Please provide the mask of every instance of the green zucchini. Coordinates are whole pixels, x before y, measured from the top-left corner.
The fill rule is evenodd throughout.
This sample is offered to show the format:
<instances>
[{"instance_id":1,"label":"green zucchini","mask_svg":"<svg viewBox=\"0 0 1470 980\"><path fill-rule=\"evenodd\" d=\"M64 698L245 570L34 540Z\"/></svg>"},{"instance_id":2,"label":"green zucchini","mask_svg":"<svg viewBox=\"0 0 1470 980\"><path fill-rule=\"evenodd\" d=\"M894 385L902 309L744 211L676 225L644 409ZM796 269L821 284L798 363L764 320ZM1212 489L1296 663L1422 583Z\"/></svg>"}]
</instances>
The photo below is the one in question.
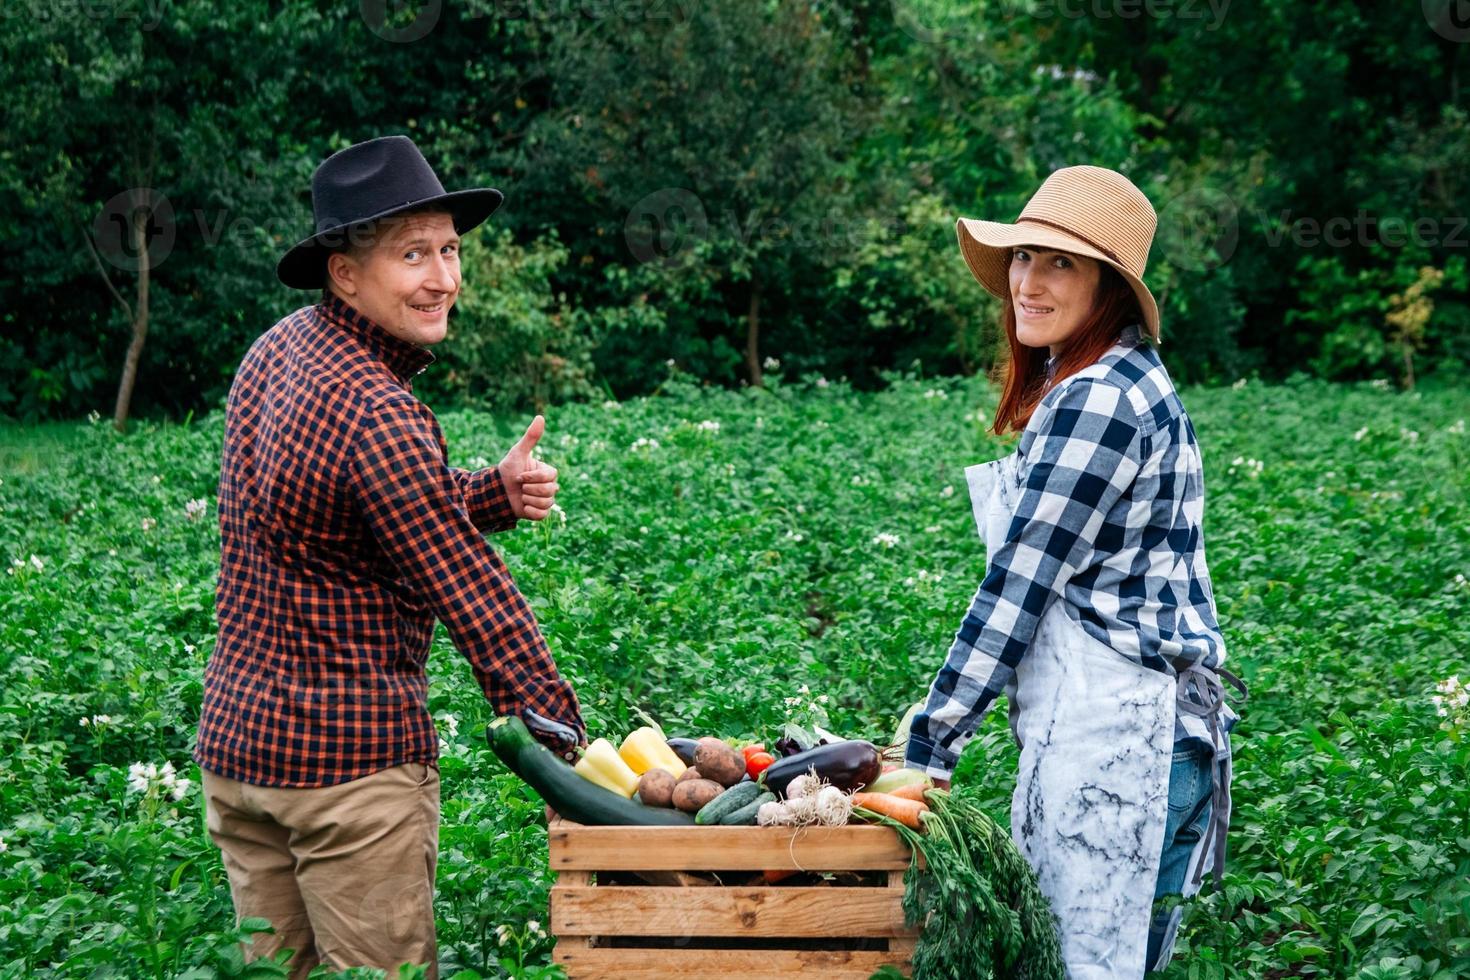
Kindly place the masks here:
<instances>
[{"instance_id":1,"label":"green zucchini","mask_svg":"<svg viewBox=\"0 0 1470 980\"><path fill-rule=\"evenodd\" d=\"M765 803L774 802L776 798L774 793L768 791L762 793L749 803L724 817L718 822L722 825L737 826L755 824L760 807Z\"/></svg>"},{"instance_id":2,"label":"green zucchini","mask_svg":"<svg viewBox=\"0 0 1470 980\"><path fill-rule=\"evenodd\" d=\"M519 717L512 715L497 718L487 726L486 735L490 747L508 768L530 786L558 813L568 819L585 825L660 826L683 826L693 823L689 815L676 810L646 806L590 782L575 772L571 766L534 738Z\"/></svg>"},{"instance_id":3,"label":"green zucchini","mask_svg":"<svg viewBox=\"0 0 1470 980\"><path fill-rule=\"evenodd\" d=\"M758 782L738 782L726 790L699 810L695 818L696 825L711 825L720 823L721 818L745 806L760 795L763 789Z\"/></svg>"}]
</instances>

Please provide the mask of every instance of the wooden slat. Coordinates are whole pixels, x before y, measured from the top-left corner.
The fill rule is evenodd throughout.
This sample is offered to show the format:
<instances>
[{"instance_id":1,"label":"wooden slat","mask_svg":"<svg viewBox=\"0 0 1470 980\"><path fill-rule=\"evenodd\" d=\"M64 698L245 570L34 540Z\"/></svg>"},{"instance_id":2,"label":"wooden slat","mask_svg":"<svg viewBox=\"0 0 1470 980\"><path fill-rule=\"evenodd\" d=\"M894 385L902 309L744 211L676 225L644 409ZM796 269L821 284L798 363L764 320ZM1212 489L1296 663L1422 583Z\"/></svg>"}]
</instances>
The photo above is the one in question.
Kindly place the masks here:
<instances>
[{"instance_id":1,"label":"wooden slat","mask_svg":"<svg viewBox=\"0 0 1470 980\"><path fill-rule=\"evenodd\" d=\"M565 952L574 948L585 949L592 946L592 939L588 936L559 936L553 930L552 934L555 940L554 953ZM582 871L562 871L557 874L556 884L565 887L590 887L592 883L592 876L590 872Z\"/></svg>"},{"instance_id":2,"label":"wooden slat","mask_svg":"<svg viewBox=\"0 0 1470 980\"><path fill-rule=\"evenodd\" d=\"M889 956L894 963L899 965L904 969L905 975L909 975L913 960L917 939L912 938L908 939L895 939L890 942L889 951Z\"/></svg>"},{"instance_id":3,"label":"wooden slat","mask_svg":"<svg viewBox=\"0 0 1470 980\"><path fill-rule=\"evenodd\" d=\"M792 975L819 977L823 980L865 980L885 964L895 963L909 976L908 965L895 960L892 953L865 951L695 950L579 948L563 950L559 944L552 959L563 967L571 980L789 980Z\"/></svg>"},{"instance_id":4,"label":"wooden slat","mask_svg":"<svg viewBox=\"0 0 1470 980\"><path fill-rule=\"evenodd\" d=\"M552 887L550 903L552 930L557 937L577 935L683 937L902 937L914 934L905 927L900 895L890 888L773 887L673 888L650 886L566 886L558 884Z\"/></svg>"},{"instance_id":5,"label":"wooden slat","mask_svg":"<svg viewBox=\"0 0 1470 980\"><path fill-rule=\"evenodd\" d=\"M554 870L755 870L902 870L908 868L912 857L906 843L889 827L854 825L834 828L722 827L625 827L585 826L558 818L548 824L550 867Z\"/></svg>"}]
</instances>

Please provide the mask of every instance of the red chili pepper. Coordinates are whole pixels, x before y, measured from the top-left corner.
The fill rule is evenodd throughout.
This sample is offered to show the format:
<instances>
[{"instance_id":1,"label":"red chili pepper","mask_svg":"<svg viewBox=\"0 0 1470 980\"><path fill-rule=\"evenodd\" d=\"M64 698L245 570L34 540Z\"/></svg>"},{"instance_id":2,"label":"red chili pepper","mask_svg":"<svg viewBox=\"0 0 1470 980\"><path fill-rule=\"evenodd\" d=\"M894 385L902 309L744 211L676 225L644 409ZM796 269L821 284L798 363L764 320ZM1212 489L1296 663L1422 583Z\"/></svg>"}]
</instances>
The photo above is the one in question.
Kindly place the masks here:
<instances>
[{"instance_id":1,"label":"red chili pepper","mask_svg":"<svg viewBox=\"0 0 1470 980\"><path fill-rule=\"evenodd\" d=\"M741 750L744 759L748 761L752 754L766 751L765 747L763 743L756 743L743 747Z\"/></svg>"},{"instance_id":2,"label":"red chili pepper","mask_svg":"<svg viewBox=\"0 0 1470 980\"><path fill-rule=\"evenodd\" d=\"M754 751L746 758L746 770L751 779L757 779L761 773L775 762L775 758L771 753L764 751Z\"/></svg>"}]
</instances>

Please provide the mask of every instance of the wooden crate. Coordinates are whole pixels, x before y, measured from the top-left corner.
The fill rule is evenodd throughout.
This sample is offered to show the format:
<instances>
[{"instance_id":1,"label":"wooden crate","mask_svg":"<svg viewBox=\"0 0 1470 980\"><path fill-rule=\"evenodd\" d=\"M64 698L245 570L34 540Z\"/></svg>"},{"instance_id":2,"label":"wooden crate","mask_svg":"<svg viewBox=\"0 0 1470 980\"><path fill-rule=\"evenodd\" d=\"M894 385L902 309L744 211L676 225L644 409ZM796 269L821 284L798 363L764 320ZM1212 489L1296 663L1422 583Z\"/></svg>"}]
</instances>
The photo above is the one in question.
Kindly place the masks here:
<instances>
[{"instance_id":1,"label":"wooden crate","mask_svg":"<svg viewBox=\"0 0 1470 980\"><path fill-rule=\"evenodd\" d=\"M856 825L838 828L585 826L562 818L549 812L550 867L558 874L551 893L551 928L556 941L553 958L573 980L659 980L713 978L721 980L788 980L793 973L828 980L864 980L885 964L895 964L907 977L918 930L905 927L901 904L911 851L891 828ZM839 873L828 881L805 874L771 885L758 877L765 870Z\"/></svg>"}]
</instances>

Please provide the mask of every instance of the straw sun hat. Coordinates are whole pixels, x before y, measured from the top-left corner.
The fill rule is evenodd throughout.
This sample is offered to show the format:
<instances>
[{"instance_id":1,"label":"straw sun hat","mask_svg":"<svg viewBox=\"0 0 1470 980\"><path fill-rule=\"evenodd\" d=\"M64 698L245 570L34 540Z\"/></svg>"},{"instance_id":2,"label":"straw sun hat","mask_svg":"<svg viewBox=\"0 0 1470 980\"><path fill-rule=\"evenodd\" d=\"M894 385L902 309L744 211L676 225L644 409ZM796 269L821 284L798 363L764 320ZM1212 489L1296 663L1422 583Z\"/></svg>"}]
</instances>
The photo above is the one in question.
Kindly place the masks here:
<instances>
[{"instance_id":1,"label":"straw sun hat","mask_svg":"<svg viewBox=\"0 0 1470 980\"><path fill-rule=\"evenodd\" d=\"M1092 258L1114 267L1132 287L1143 315L1145 330L1155 341L1159 340L1159 315L1156 301L1142 280L1157 222L1156 212L1146 196L1122 174L1109 169L1084 165L1056 169L1030 199L1014 224L965 218L958 219L957 232L962 253L972 273L987 291L1004 301L1009 299L1008 270L1013 248L1025 245L1068 252Z\"/></svg>"}]
</instances>

